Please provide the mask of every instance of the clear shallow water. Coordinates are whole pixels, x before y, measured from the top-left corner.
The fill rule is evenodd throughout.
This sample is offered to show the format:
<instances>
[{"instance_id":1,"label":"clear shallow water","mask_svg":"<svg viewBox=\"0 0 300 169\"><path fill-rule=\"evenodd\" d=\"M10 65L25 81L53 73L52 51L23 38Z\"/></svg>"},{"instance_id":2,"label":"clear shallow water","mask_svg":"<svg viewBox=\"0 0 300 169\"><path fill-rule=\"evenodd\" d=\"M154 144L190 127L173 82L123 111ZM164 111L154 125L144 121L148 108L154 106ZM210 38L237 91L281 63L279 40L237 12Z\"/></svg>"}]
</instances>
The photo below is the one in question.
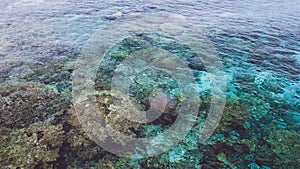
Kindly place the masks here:
<instances>
[{"instance_id":1,"label":"clear shallow water","mask_svg":"<svg viewBox=\"0 0 300 169\"><path fill-rule=\"evenodd\" d=\"M5 130L1 131L3 139L9 133L18 133L22 135L21 127L24 127L27 133L35 133L36 131L29 132L28 125L41 119L47 119L47 114L54 114L62 110L50 124L60 132L58 125L62 122L64 134L69 139L61 140L61 145L52 145L48 154L35 147L37 154L47 154L42 156L51 156L50 160L46 161L49 166L98 167L103 165L110 169L113 163L120 166L137 168L139 166L151 168L178 168L182 167L199 168L255 168L259 167L282 168L299 168L299 152L300 68L300 34L299 30L300 20L300 3L296 1L283 2L279 1L236 1L226 2L208 1L204 2L196 1L153 1L149 2L141 1L88 1L84 2L72 1L27 1L1 1L0 22L0 72L2 115L1 124ZM138 161L118 158L100 150L82 136L80 129L72 121L71 110L58 104L60 96L65 99L66 104L70 103L70 85L73 62L78 56L82 47L93 34L102 29L106 24L163 11L167 13L173 13L182 15L212 41L215 48L225 67L226 77L228 77L227 106L221 126L204 146L193 146L196 137L191 136L170 151L156 158ZM17 158L21 159L25 156L14 156L13 151L8 148L6 143L2 143L1 152L10 154L11 164L3 156L1 162L2 166L22 166L22 162L15 162ZM56 96L41 93L40 99L22 97L27 92L26 88L40 89L46 93L55 89ZM28 109L39 115L26 115L29 119L24 121L6 112L11 112L21 117ZM28 143L32 137L28 137L26 141L20 143L11 135L9 141L22 147L30 147ZM24 107L15 108L18 104L14 104L14 99L20 96ZM118 13L123 13L115 20L105 19L106 16ZM27 106L32 102L37 102L41 108ZM43 100L50 102L45 98L53 98L49 105L42 104ZM26 153L26 149L19 148L20 152ZM47 133L51 136L51 131L40 129ZM7 100L11 100L11 106L3 106L9 104ZM77 134L81 141L74 139ZM55 140L44 139L51 143ZM41 166L39 162L31 164ZM40 117L35 120L29 120L35 117ZM49 154L59 154L53 157ZM56 107L52 109L42 107ZM14 122L17 127L13 127Z\"/></svg>"}]
</instances>

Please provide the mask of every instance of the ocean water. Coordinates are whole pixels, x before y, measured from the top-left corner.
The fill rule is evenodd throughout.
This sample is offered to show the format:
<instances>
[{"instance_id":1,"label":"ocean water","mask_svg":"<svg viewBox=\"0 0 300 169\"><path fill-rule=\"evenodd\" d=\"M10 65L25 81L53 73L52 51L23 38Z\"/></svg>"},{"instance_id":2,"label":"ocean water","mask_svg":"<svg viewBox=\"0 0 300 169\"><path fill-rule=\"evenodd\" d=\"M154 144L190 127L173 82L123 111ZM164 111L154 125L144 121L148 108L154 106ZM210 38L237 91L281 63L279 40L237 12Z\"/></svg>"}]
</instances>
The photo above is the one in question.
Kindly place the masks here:
<instances>
[{"instance_id":1,"label":"ocean water","mask_svg":"<svg viewBox=\"0 0 300 169\"><path fill-rule=\"evenodd\" d=\"M114 0L110 1L40 0L1 0L0 5L0 72L0 139L0 168L204 168L249 168L254 169L265 168L300 168L300 18L300 1L292 0L286 2L261 0L249 1L236 0L219 2L214 0L204 1L191 0L137 1ZM93 120L94 114L88 114L89 118L81 117L74 101L74 90L78 90L74 84L79 79L76 73L81 61L91 53L97 53L102 46L110 43L114 44L109 48L97 70L93 84L96 90L95 99L106 120L114 128L134 138L155 136L168 129L180 114L176 114L175 107L194 97L200 98L199 114L194 125L186 134L184 138L160 154L146 158L138 158L138 156L121 157L100 146L89 134L89 130L84 130L83 124ZM210 72L203 67L207 66L195 58L193 48L189 46L199 33L206 41L222 66L222 78L226 79L225 106L217 125L212 134L205 142L199 142L200 129L208 117L207 110L211 107L210 100L213 96L211 86ZM125 97L119 93L108 93L114 86L121 90L122 86L128 87L130 99L139 104L141 109L154 110L154 114L165 108L161 103L168 103L166 112L157 119L144 125L127 121L117 116L115 112L127 113L135 111L130 101L126 100L115 106L119 101L114 98ZM133 53L154 48L162 48L155 58L170 71L180 66L181 61L188 64L191 74L185 73L186 77L178 81L167 72L158 69L146 68L148 59L142 59L135 62L126 61ZM192 97L183 97L184 89L189 93L192 87L187 84L181 92L180 83L192 79L200 91ZM107 136L107 131L100 131L100 138L110 142L119 142L119 146L126 143L126 138L112 138ZM124 31L145 28L145 32L122 38ZM179 60L162 60L165 50L179 57ZM168 30L180 31L182 27L182 34L161 35L159 31ZM130 72L131 68L138 69L139 75L133 76ZM176 37L182 37L192 42L181 43ZM151 153L156 151L155 147L150 146L146 149ZM138 55L152 55L152 49ZM120 72L119 76L114 76L115 71ZM117 80L122 75L126 78ZM94 73L88 70L83 73ZM131 84L126 86L127 79ZM154 142L165 142L159 139ZM164 25L165 21L172 23ZM90 83L82 78L84 83Z\"/></svg>"}]
</instances>

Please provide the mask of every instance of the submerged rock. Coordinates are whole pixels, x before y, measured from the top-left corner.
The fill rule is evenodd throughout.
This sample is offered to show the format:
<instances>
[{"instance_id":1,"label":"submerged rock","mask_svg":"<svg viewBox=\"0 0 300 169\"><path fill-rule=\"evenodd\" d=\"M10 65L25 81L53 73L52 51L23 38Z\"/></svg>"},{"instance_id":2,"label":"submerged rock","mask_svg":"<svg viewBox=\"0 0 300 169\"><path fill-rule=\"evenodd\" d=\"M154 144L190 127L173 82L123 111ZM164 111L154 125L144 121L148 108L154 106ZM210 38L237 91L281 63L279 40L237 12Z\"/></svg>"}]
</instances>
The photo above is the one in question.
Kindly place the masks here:
<instances>
[{"instance_id":1,"label":"submerged rock","mask_svg":"<svg viewBox=\"0 0 300 169\"><path fill-rule=\"evenodd\" d=\"M111 20L115 20L120 18L123 14L122 12L118 12L108 15L104 16L104 19Z\"/></svg>"},{"instance_id":2,"label":"submerged rock","mask_svg":"<svg viewBox=\"0 0 300 169\"><path fill-rule=\"evenodd\" d=\"M193 69L199 70L203 70L205 66L202 61L200 57L196 56L191 58L190 58L189 62L190 60L190 62L188 66Z\"/></svg>"}]
</instances>

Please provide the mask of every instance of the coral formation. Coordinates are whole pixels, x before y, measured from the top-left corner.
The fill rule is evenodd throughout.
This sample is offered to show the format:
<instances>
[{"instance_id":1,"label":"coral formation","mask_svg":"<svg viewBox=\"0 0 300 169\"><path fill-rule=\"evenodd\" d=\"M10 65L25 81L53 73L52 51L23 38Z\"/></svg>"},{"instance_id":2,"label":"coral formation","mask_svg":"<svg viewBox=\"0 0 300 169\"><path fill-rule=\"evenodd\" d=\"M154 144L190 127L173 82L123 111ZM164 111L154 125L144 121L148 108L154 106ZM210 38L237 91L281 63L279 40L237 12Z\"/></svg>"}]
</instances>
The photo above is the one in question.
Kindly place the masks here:
<instances>
[{"instance_id":1,"label":"coral formation","mask_svg":"<svg viewBox=\"0 0 300 169\"><path fill-rule=\"evenodd\" d=\"M1 88L0 95L1 93L0 103L1 107L0 108L1 119L0 120L1 125L10 128L19 128L26 127L30 124L34 122L40 121L44 121L52 116L57 112L62 111L68 107L68 103L65 98L56 93L43 84L35 83L11 82Z\"/></svg>"},{"instance_id":2,"label":"coral formation","mask_svg":"<svg viewBox=\"0 0 300 169\"><path fill-rule=\"evenodd\" d=\"M64 132L62 129L62 125L55 126L47 123L35 123L31 124L27 130L23 129L13 129L1 128L1 138L0 151L2 155L0 161L2 167L15 168L34 168L39 166L45 168L54 168L56 160L59 158L59 149L63 142L64 138Z\"/></svg>"},{"instance_id":3,"label":"coral formation","mask_svg":"<svg viewBox=\"0 0 300 169\"><path fill-rule=\"evenodd\" d=\"M178 43L175 39L154 34L140 34L125 39L111 49L105 56L98 71L95 87L97 91L95 95L98 106L99 112L90 112L79 119L74 108L70 103L71 97L71 77L73 62L54 62L44 67L40 67L30 74L22 76L23 81L8 81L6 76L1 79L0 102L1 127L0 132L0 165L4 168L115 168L228 168L249 168L253 169L286 168L300 168L300 144L299 127L291 125L297 120L299 107L296 93L286 92L293 87L265 73L260 73L255 77L251 77L247 74L232 76L233 81L227 82L230 86L227 93L227 101L222 118L214 134L205 143L199 143L200 129L204 124L210 105L211 98L209 76L201 60L186 46ZM177 56L190 67L200 88L199 100L201 104L196 124L182 141L163 154L154 157L143 159L118 157L104 150L95 143L81 125L87 119L89 128L95 128L98 114L100 112L105 122L115 130L131 137L150 137L158 135L168 128L178 115L175 110L178 105L187 99L182 94L175 80L166 72L154 69L143 69L131 79L129 97L125 97L124 93L112 90L111 85L115 69L127 58L137 50L160 47ZM148 110L152 105L155 110L164 111L158 120L144 124L135 122L126 118L131 114L138 115L142 112ZM110 139L106 131L99 129L97 136L103 140L107 140L121 144L127 141L115 132L111 132L114 136ZM221 58L229 57L224 64L228 67L232 66L234 56L230 56L222 53ZM161 59L160 61L172 68L173 62ZM289 117L290 112L294 113L294 117ZM151 98L152 93L157 95Z\"/></svg>"},{"instance_id":4,"label":"coral formation","mask_svg":"<svg viewBox=\"0 0 300 169\"><path fill-rule=\"evenodd\" d=\"M294 164L300 163L300 134L293 131L291 131L283 129L274 129L274 131L270 133L266 141L270 144L272 151L279 157L280 161L279 163L289 164L296 163Z\"/></svg>"}]
</instances>

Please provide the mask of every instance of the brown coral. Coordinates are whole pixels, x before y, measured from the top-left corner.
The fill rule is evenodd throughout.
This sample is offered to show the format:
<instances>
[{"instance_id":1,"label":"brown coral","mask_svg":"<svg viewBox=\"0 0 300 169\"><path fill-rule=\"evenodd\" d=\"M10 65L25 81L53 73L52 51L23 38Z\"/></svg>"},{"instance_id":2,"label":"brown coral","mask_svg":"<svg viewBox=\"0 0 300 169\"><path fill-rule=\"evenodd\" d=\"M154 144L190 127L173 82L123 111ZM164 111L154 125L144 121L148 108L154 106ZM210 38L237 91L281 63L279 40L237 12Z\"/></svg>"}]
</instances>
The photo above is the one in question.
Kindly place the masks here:
<instances>
[{"instance_id":1,"label":"brown coral","mask_svg":"<svg viewBox=\"0 0 300 169\"><path fill-rule=\"evenodd\" d=\"M1 135L0 154L2 154L0 159L0 163L2 167L15 168L19 167L24 168L33 168L37 166L52 166L48 163L55 162L59 156L59 149L63 142L64 137L61 124L56 126L45 123L37 123L31 125L27 130L23 129L1 129Z\"/></svg>"},{"instance_id":2,"label":"brown coral","mask_svg":"<svg viewBox=\"0 0 300 169\"><path fill-rule=\"evenodd\" d=\"M26 127L30 124L35 122L42 121L50 117L57 112L67 108L68 106L67 101L62 97L58 94L55 93L44 85L35 83L17 83L17 82L12 85L8 85L3 87L0 91L1 98L0 99L0 112L1 116L0 123L4 126L10 128L17 128Z\"/></svg>"}]
</instances>

